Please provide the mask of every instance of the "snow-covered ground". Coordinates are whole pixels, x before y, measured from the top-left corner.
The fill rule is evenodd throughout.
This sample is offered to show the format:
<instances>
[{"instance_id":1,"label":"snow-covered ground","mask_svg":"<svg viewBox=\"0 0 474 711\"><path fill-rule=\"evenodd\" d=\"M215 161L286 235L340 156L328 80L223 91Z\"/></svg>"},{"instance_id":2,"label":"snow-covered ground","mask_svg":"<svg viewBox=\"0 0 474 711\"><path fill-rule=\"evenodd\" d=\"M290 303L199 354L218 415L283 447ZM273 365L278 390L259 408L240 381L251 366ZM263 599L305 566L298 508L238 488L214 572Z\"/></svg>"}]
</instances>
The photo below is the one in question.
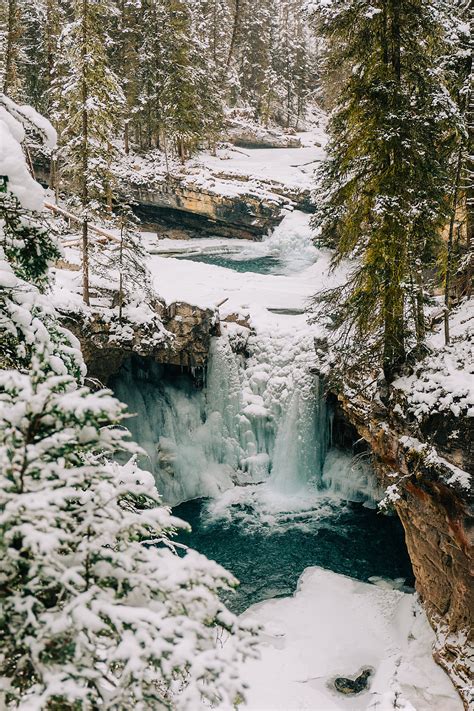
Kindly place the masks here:
<instances>
[{"instance_id":1,"label":"snow-covered ground","mask_svg":"<svg viewBox=\"0 0 474 711\"><path fill-rule=\"evenodd\" d=\"M314 131L297 134L302 143L302 148L256 149L238 149L230 145L218 149L215 156L209 153L202 153L188 165L193 168L207 169L216 174L223 173L236 176L246 176L269 183L275 181L294 189L311 189L313 185L313 173L319 162L324 159L324 148L326 137L322 129L315 129Z\"/></svg>"},{"instance_id":2,"label":"snow-covered ground","mask_svg":"<svg viewBox=\"0 0 474 711\"><path fill-rule=\"evenodd\" d=\"M431 656L434 635L414 595L365 583L319 568L309 568L303 573L294 597L270 600L251 607L243 616L265 626L260 659L247 661L241 668L242 677L248 683L247 702L243 707L249 711L356 711L362 710L385 711L400 709L407 711L462 711L462 704L446 674L436 665ZM369 688L356 696L344 696L331 686L336 677L355 677L367 666L375 670L369 680Z\"/></svg>"},{"instance_id":3,"label":"snow-covered ground","mask_svg":"<svg viewBox=\"0 0 474 711\"><path fill-rule=\"evenodd\" d=\"M457 417L461 416L474 417L474 298L462 302L450 315L450 331L451 341L449 345L444 344L444 328L442 324L427 341L433 352L422 361L411 376L400 378L394 382L394 386L404 391L410 401L410 408L415 416L421 419L424 415L450 410Z\"/></svg>"},{"instance_id":4,"label":"snow-covered ground","mask_svg":"<svg viewBox=\"0 0 474 711\"><path fill-rule=\"evenodd\" d=\"M324 130L324 118L320 117L319 122L311 125L307 131L296 134L301 143L301 148L256 148L248 149L238 148L229 143L220 144L214 154L207 151L201 151L183 165L179 160L170 158L166 160L163 152L158 150L149 151L145 156L131 153L116 166L117 172L126 183L141 186L152 187L155 182L161 182L169 177L179 181L183 185L188 184L207 191L230 197L250 194L265 200L281 201L281 196L310 191L313 187L313 174L319 163L324 160L327 137Z\"/></svg>"},{"instance_id":5,"label":"snow-covered ground","mask_svg":"<svg viewBox=\"0 0 474 711\"><path fill-rule=\"evenodd\" d=\"M327 250L316 250L311 242L310 216L297 211L288 214L270 237L262 243L242 243L240 255L257 258L272 255L278 256L287 266L287 274L260 274L252 272L243 273L208 264L151 254L149 264L157 292L169 303L180 300L203 307L213 307L227 299L219 308L222 319L234 313L249 318L252 326L273 327L282 326L285 330L303 328L307 330L306 315L302 313L310 297L317 291L334 284L336 280L342 279L343 269L334 274L328 274L331 253ZM185 254L186 250L194 251L197 245L201 250L212 247L212 251L238 248L235 240L159 240L156 244L150 243L150 251L175 252ZM273 309L301 312L288 315L274 313Z\"/></svg>"}]
</instances>

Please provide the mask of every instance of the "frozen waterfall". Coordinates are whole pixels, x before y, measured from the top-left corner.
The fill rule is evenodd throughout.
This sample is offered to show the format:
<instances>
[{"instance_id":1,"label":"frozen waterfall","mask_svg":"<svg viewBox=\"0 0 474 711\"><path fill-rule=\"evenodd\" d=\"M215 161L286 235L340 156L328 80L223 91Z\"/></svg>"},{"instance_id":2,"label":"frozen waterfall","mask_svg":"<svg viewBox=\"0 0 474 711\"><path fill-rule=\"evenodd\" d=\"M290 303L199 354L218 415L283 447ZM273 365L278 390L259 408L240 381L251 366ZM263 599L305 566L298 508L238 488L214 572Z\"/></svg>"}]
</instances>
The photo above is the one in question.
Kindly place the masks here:
<instances>
[{"instance_id":1,"label":"frozen waterfall","mask_svg":"<svg viewBox=\"0 0 474 711\"><path fill-rule=\"evenodd\" d=\"M193 498L215 496L235 485L266 483L275 494L291 496L303 492L306 485L343 499L374 505L381 497L369 461L337 450L330 450L331 415L326 405L322 384L313 370L314 350L311 334L306 330L266 331L248 335L243 356L240 327L228 323L226 334L212 339L204 387L198 387L190 373L138 359L126 362L113 384L116 395L137 415L127 422L132 435L146 452L140 464L154 473L158 488L167 503L173 505Z\"/></svg>"},{"instance_id":2,"label":"frozen waterfall","mask_svg":"<svg viewBox=\"0 0 474 711\"><path fill-rule=\"evenodd\" d=\"M189 374L174 372L172 377L167 369L157 364L136 360L127 362L113 384L115 392L137 416L130 419L128 425L134 438L146 452L141 464L154 473L159 489L168 503L173 504L196 497L213 496L236 483L254 483L269 480L282 492L294 492L310 481L320 482L329 436L328 418L319 379L310 370L313 357L312 338L303 334L261 333L248 337L246 358L233 351L231 333L212 340L205 384L202 389L197 388Z\"/></svg>"}]
</instances>

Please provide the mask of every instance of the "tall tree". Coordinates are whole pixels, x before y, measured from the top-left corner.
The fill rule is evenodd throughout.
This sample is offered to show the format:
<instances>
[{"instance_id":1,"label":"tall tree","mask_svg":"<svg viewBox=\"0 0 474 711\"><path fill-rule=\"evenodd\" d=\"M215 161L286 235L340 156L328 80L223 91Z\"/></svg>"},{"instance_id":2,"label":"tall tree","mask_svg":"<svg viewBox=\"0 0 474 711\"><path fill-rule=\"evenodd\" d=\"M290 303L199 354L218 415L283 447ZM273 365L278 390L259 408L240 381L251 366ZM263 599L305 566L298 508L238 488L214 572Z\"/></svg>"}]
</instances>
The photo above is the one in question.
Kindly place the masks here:
<instances>
[{"instance_id":1,"label":"tall tree","mask_svg":"<svg viewBox=\"0 0 474 711\"><path fill-rule=\"evenodd\" d=\"M116 182L112 164L117 155L117 149L114 141L122 128L124 98L119 79L111 70L107 53L108 37L103 28L109 14L114 10L110 0L73 0L73 21L67 24L62 34L57 74L52 90L55 96L53 113L59 129L61 145L60 158L63 173L69 178L70 185L79 197L82 222L83 299L87 305L90 300L89 267L89 222L92 216L111 210L113 193Z\"/></svg>"},{"instance_id":2,"label":"tall tree","mask_svg":"<svg viewBox=\"0 0 474 711\"><path fill-rule=\"evenodd\" d=\"M453 148L449 140L456 114L437 60L444 37L444 29L435 2L422 0L337 1L316 3L318 26L327 43L326 61L336 66L352 67L343 84L342 94L330 122L329 158L321 170L316 224L321 230L321 241L336 247L335 265L348 256L357 257L349 282L325 296L335 311L334 324L347 335L350 331L360 355L360 343L371 344L374 356L380 355L386 380L392 380L408 349L424 338L424 299L423 268L432 257L439 232L449 213L449 160ZM349 341L343 336L346 350Z\"/></svg>"},{"instance_id":3,"label":"tall tree","mask_svg":"<svg viewBox=\"0 0 474 711\"><path fill-rule=\"evenodd\" d=\"M23 96L23 85L26 78L21 71L21 64L24 57L22 40L25 29L23 14L25 9L21 0L4 0L0 6L0 18L5 29L1 32L2 43L0 64L2 77L1 91L15 99L20 100Z\"/></svg>"},{"instance_id":4,"label":"tall tree","mask_svg":"<svg viewBox=\"0 0 474 711\"><path fill-rule=\"evenodd\" d=\"M451 302L471 293L472 285L472 269L474 242L474 170L473 165L474 103L472 91L472 31L472 0L456 0L454 6L450 3L443 7L445 17L444 21L449 39L441 65L448 75L451 94L460 114L459 126L455 126L457 148L452 169L451 209L444 267L445 275L445 330L446 342L449 342L449 314Z\"/></svg>"}]
</instances>

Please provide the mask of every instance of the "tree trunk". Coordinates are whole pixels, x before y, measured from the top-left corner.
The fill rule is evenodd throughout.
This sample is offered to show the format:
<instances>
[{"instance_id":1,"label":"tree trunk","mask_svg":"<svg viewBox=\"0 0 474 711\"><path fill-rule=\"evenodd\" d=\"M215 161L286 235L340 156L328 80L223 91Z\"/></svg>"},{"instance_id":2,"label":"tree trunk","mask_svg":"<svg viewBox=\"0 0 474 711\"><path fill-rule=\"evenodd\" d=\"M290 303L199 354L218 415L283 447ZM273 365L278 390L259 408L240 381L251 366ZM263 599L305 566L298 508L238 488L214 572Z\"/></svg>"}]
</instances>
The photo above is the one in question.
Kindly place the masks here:
<instances>
[{"instance_id":1,"label":"tree trunk","mask_svg":"<svg viewBox=\"0 0 474 711\"><path fill-rule=\"evenodd\" d=\"M124 131L124 150L126 155L128 155L130 150L129 145L129 122L127 121L125 122Z\"/></svg>"},{"instance_id":2,"label":"tree trunk","mask_svg":"<svg viewBox=\"0 0 474 711\"><path fill-rule=\"evenodd\" d=\"M386 270L384 302L383 304L384 316L383 359L383 372L388 383L392 382L400 365L405 361L405 355L404 296L403 290L400 284L400 264L403 256L398 253L393 258L393 264L387 265Z\"/></svg>"},{"instance_id":3,"label":"tree trunk","mask_svg":"<svg viewBox=\"0 0 474 711\"><path fill-rule=\"evenodd\" d=\"M17 42L21 34L19 23L19 9L17 4L17 0L8 0L8 13L6 39L4 80L3 87L3 93L10 95L16 99L14 88L16 77L15 56L17 52Z\"/></svg>"},{"instance_id":4,"label":"tree trunk","mask_svg":"<svg viewBox=\"0 0 474 711\"><path fill-rule=\"evenodd\" d=\"M390 383L394 378L398 367L405 361L405 347L404 294L402 285L404 274L403 264L406 258L406 234L398 226L389 224L385 235L387 255L386 260L383 308L384 324L383 349L383 369L386 380ZM400 17L400 0L394 0L392 4L392 11L390 19L390 55L386 57L390 64L391 70L397 83L401 82L401 40ZM394 145L392 158L394 175L400 175L402 163L402 149L400 145ZM391 98L396 102L396 94Z\"/></svg>"},{"instance_id":5,"label":"tree trunk","mask_svg":"<svg viewBox=\"0 0 474 711\"><path fill-rule=\"evenodd\" d=\"M447 259L445 276L444 297L445 308L444 319L445 344L450 344L449 320L451 280L453 263L453 249L454 229L461 172L463 151L463 146L460 146L457 162L451 209L451 214L449 226L447 253Z\"/></svg>"},{"instance_id":6,"label":"tree trunk","mask_svg":"<svg viewBox=\"0 0 474 711\"><path fill-rule=\"evenodd\" d=\"M466 197L466 240L467 262L464 292L469 299L472 293L472 270L474 258L473 252L474 248L474 142L474 99L472 90L470 90L467 99L467 120L468 136L465 167L464 171L465 175L466 187L465 191Z\"/></svg>"},{"instance_id":7,"label":"tree trunk","mask_svg":"<svg viewBox=\"0 0 474 711\"><path fill-rule=\"evenodd\" d=\"M238 36L241 19L241 0L235 0L235 9L233 23L231 39L229 50L226 63L226 68L228 69L230 65L233 55L235 49L237 36Z\"/></svg>"},{"instance_id":8,"label":"tree trunk","mask_svg":"<svg viewBox=\"0 0 474 711\"><path fill-rule=\"evenodd\" d=\"M90 306L89 279L89 251L88 228L88 218L87 214L88 206L88 170L89 166L88 125L88 111L87 107L88 91L86 66L87 56L87 29L88 7L88 0L82 0L82 32L81 45L82 79L81 93L82 105L82 174L81 197L83 213L82 234L82 265L83 287L83 299L86 304Z\"/></svg>"},{"instance_id":9,"label":"tree trunk","mask_svg":"<svg viewBox=\"0 0 474 711\"><path fill-rule=\"evenodd\" d=\"M120 237L119 260L119 284L118 307L119 323L122 323L123 307L123 254L124 232L124 221L122 216L121 222Z\"/></svg>"}]
</instances>

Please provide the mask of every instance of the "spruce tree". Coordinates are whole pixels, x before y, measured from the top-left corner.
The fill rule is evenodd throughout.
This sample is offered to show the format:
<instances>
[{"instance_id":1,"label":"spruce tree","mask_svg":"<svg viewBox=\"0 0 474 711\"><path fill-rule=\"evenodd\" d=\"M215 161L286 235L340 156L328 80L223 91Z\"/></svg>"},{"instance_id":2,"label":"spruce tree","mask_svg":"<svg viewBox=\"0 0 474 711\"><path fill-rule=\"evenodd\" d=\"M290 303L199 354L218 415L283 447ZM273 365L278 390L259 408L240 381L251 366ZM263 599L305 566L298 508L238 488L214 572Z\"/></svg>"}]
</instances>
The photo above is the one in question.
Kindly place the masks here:
<instances>
[{"instance_id":1,"label":"spruce tree","mask_svg":"<svg viewBox=\"0 0 474 711\"><path fill-rule=\"evenodd\" d=\"M432 259L441 226L445 223L448 212L449 158L452 148L449 139L456 112L448 94L443 74L435 69L445 33L435 3L420 0L355 1L337 0L333 3L317 2L318 27L328 43L326 61L336 68L351 68L344 82L341 96L330 122L329 156L320 173L320 187L315 197L317 206L316 224L321 231L321 243L336 247L335 265L348 256L357 257L349 279L344 286L326 295L326 302L332 310L333 325L339 329L346 363L351 360L348 345L352 339L354 350L352 362L361 361L360 344L373 355L375 366L380 357L386 379L391 381L411 346L422 344L424 336L424 267Z\"/></svg>"},{"instance_id":2,"label":"spruce tree","mask_svg":"<svg viewBox=\"0 0 474 711\"><path fill-rule=\"evenodd\" d=\"M0 57L1 81L0 90L14 99L21 100L24 95L24 85L25 77L20 68L24 59L23 36L25 30L23 14L25 9L22 0L4 0L0 6L0 17L2 29L1 34Z\"/></svg>"},{"instance_id":3,"label":"spruce tree","mask_svg":"<svg viewBox=\"0 0 474 711\"><path fill-rule=\"evenodd\" d=\"M235 672L235 661L251 651L251 638L246 636L246 630L218 599L217 591L234 583L224 570L193 551L182 559L176 555L170 537L178 523L161 504L152 475L137 468L133 462L121 467L106 458L128 448L123 431L112 427L123 419L123 408L107 391L93 394L86 388L78 388L72 377L50 371L48 347L39 347L32 359L28 373L0 370L0 563L0 631L2 639L0 666L7 705L24 703L36 708L100 708L126 711L133 705L140 709L199 708L204 700L231 706L242 696L242 687ZM216 635L221 628L230 634L222 649L216 645Z\"/></svg>"},{"instance_id":4,"label":"spruce tree","mask_svg":"<svg viewBox=\"0 0 474 711\"><path fill-rule=\"evenodd\" d=\"M162 56L160 80L161 84L159 100L162 126L162 132L171 139L179 157L183 160L197 148L202 139L211 138L216 132L222 118L222 105L216 81L217 76L206 61L209 57L196 34L191 8L186 0L160 0L159 11L164 20L163 33L160 39Z\"/></svg>"}]
</instances>

